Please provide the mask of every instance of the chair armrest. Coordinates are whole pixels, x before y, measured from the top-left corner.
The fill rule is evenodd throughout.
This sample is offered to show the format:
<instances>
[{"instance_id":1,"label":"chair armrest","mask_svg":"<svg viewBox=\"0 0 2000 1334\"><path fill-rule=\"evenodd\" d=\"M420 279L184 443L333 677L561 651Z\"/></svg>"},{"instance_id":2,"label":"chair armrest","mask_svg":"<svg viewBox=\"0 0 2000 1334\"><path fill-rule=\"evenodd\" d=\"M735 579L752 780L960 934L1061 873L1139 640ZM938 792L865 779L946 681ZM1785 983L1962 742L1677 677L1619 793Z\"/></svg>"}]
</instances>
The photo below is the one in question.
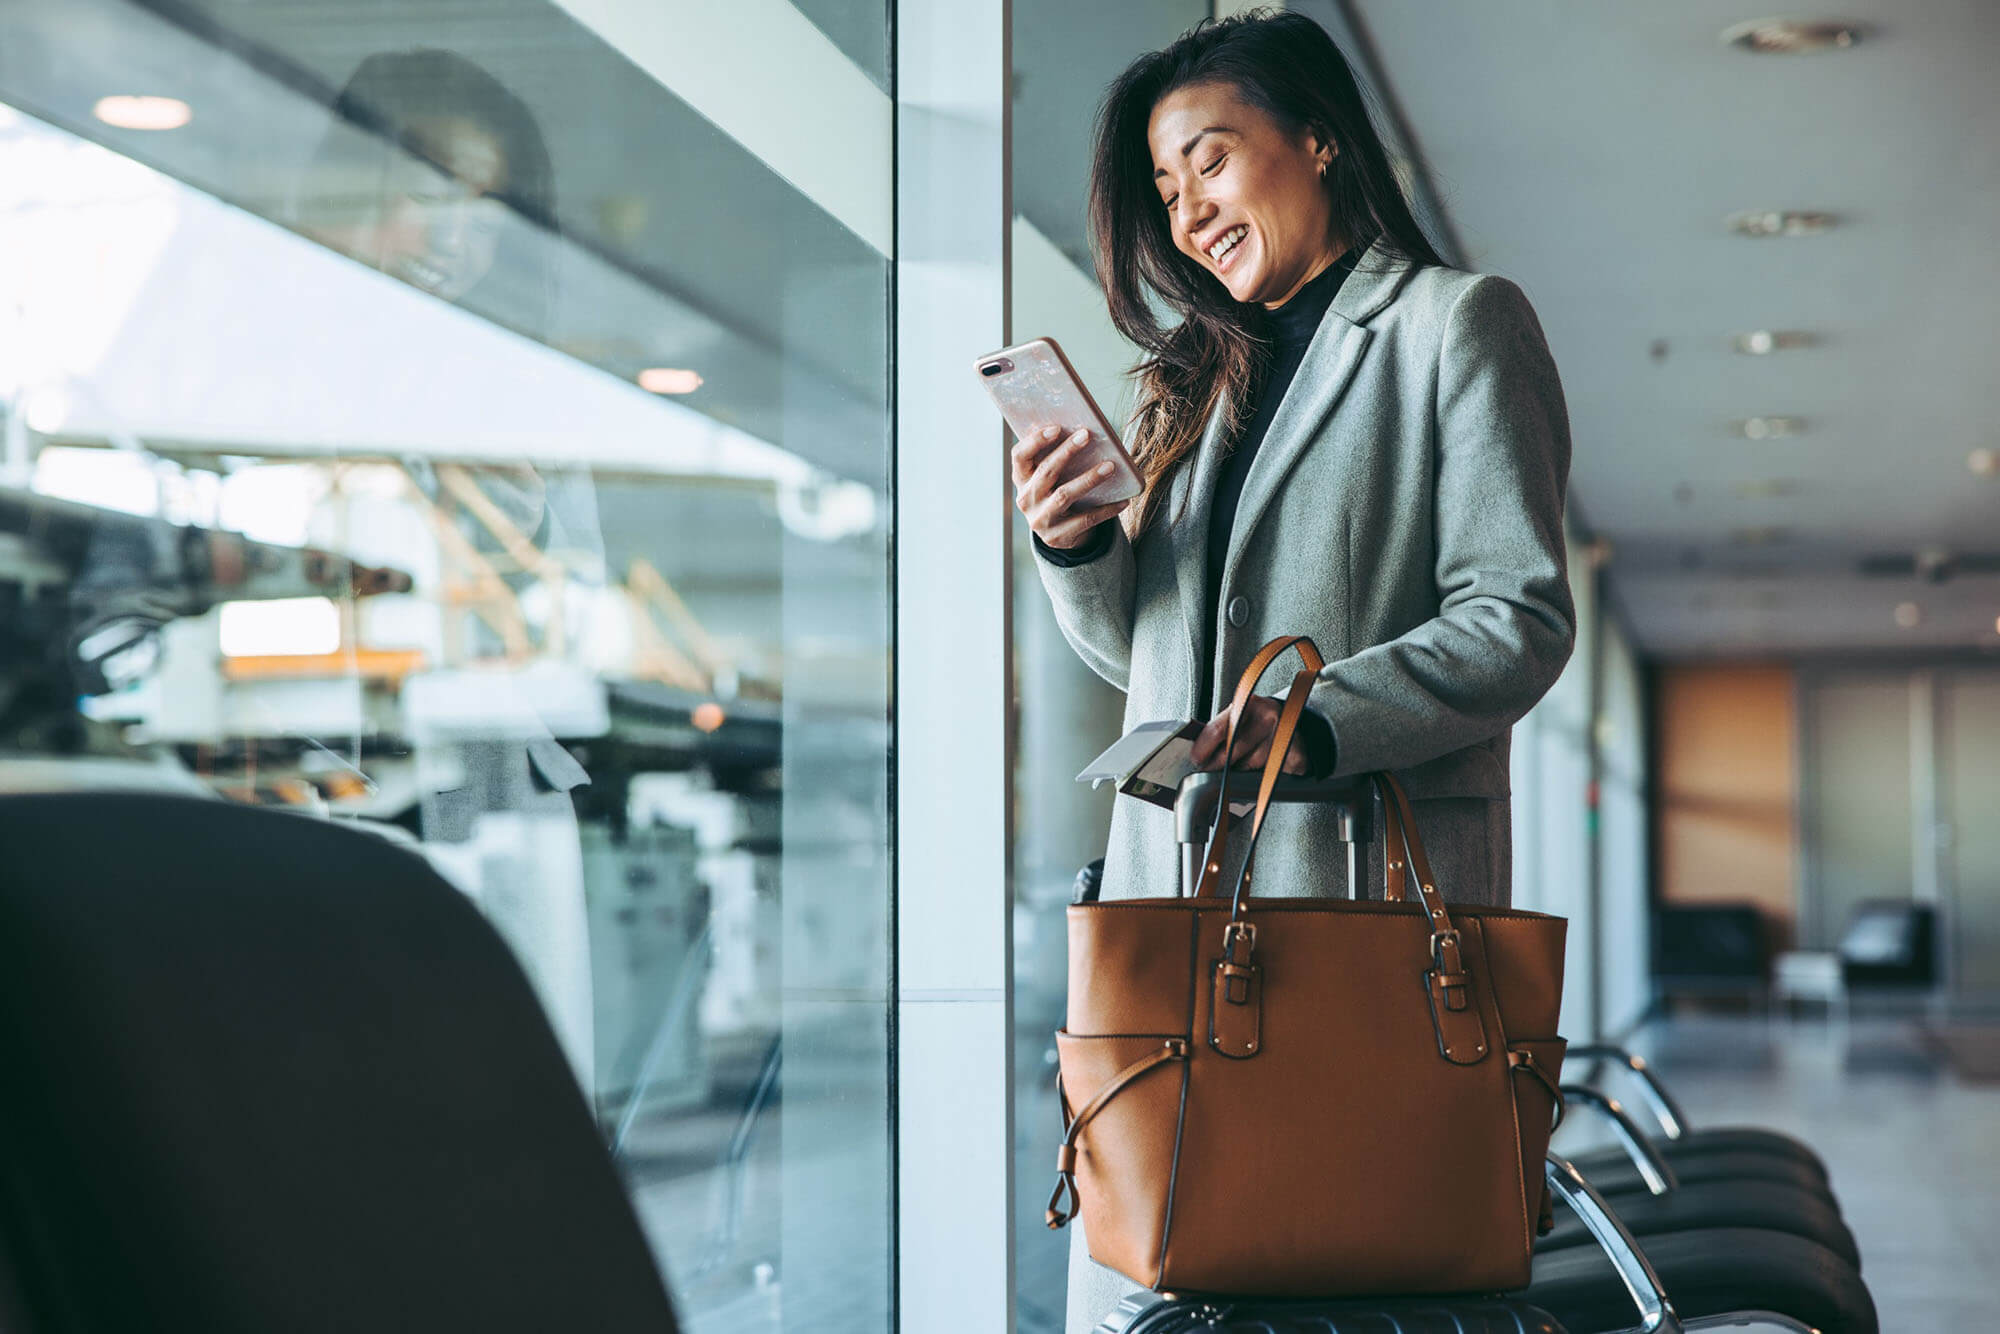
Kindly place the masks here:
<instances>
[{"instance_id":1,"label":"chair armrest","mask_svg":"<svg viewBox=\"0 0 2000 1334\"><path fill-rule=\"evenodd\" d=\"M1679 1183L1670 1163L1618 1100L1590 1086L1579 1084L1564 1084L1561 1091L1571 1106L1580 1105L1588 1107L1610 1120L1615 1136L1628 1155L1652 1194L1659 1197L1676 1188Z\"/></svg>"},{"instance_id":2,"label":"chair armrest","mask_svg":"<svg viewBox=\"0 0 2000 1334\"><path fill-rule=\"evenodd\" d=\"M1557 1154L1547 1154L1544 1175L1552 1192L1577 1215L1612 1264L1640 1316L1639 1330L1646 1334L1682 1334L1683 1326L1660 1280L1635 1238L1574 1166Z\"/></svg>"},{"instance_id":3,"label":"chair armrest","mask_svg":"<svg viewBox=\"0 0 2000 1334\"><path fill-rule=\"evenodd\" d=\"M1687 1119L1681 1108L1646 1061L1622 1046L1605 1043L1597 1043L1570 1048L1566 1054L1567 1061L1613 1061L1631 1073L1637 1080L1642 1100L1660 1124L1660 1132L1667 1140L1678 1140L1686 1134Z\"/></svg>"}]
</instances>

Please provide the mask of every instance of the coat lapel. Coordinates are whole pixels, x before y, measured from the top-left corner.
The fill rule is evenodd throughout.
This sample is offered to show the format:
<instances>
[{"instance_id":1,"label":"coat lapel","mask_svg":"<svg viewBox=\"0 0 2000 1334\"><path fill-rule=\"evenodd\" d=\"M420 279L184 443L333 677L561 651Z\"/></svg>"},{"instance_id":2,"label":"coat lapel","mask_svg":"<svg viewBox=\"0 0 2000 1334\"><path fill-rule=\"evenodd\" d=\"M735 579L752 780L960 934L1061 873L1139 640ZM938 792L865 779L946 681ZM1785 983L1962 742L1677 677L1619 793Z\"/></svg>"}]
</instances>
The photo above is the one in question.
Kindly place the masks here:
<instances>
[{"instance_id":1,"label":"coat lapel","mask_svg":"<svg viewBox=\"0 0 2000 1334\"><path fill-rule=\"evenodd\" d=\"M1223 456L1222 424L1227 418L1226 404L1220 404L1211 417L1190 465L1179 469L1169 512L1177 580L1189 639L1191 672L1198 667L1200 647L1208 642L1210 614L1204 605L1206 591L1207 540L1216 474Z\"/></svg>"},{"instance_id":2,"label":"coat lapel","mask_svg":"<svg viewBox=\"0 0 2000 1334\"><path fill-rule=\"evenodd\" d=\"M1249 538L1292 468L1319 432L1353 376L1373 335L1364 322L1385 307L1412 269L1407 263L1388 259L1374 245L1348 277L1320 325L1246 475L1231 531L1222 577L1227 588Z\"/></svg>"}]
</instances>

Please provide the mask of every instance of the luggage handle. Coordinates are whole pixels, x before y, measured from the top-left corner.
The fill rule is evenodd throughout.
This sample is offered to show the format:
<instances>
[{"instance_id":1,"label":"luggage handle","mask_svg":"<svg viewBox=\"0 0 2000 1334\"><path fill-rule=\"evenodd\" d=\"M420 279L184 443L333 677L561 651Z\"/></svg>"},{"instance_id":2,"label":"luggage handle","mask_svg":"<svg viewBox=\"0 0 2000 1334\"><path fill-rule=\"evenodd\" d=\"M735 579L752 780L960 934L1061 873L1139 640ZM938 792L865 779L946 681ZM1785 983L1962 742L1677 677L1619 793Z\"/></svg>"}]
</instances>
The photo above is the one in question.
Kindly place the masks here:
<instances>
[{"instance_id":1,"label":"luggage handle","mask_svg":"<svg viewBox=\"0 0 2000 1334\"><path fill-rule=\"evenodd\" d=\"M1260 649L1242 673L1229 710L1229 725L1222 753L1226 773L1243 711L1267 667L1287 650L1296 647L1305 666L1293 679L1266 759L1251 820L1250 843L1232 893L1230 923L1225 929L1225 945L1241 936L1243 900L1250 884L1257 844L1312 683L1326 662L1307 636L1279 636ZM1460 934L1453 924L1435 882L1407 796L1400 782L1388 771L1380 771L1368 776L1383 796L1385 823L1385 864L1394 890L1402 868L1397 865L1398 844L1415 879L1431 927L1432 985L1449 1011L1461 1011L1469 1005L1468 979L1462 959ZM1219 799L1195 897L1216 897L1229 820L1229 801Z\"/></svg>"}]
</instances>

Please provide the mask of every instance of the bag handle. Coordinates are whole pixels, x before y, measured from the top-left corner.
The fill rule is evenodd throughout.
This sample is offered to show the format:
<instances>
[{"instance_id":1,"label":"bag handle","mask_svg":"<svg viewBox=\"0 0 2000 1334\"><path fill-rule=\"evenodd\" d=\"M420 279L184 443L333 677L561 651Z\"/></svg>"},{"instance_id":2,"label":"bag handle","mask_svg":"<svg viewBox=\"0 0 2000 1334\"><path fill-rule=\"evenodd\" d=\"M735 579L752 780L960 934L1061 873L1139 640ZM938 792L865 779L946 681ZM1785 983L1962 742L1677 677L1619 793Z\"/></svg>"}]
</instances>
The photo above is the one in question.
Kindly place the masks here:
<instances>
[{"instance_id":1,"label":"bag handle","mask_svg":"<svg viewBox=\"0 0 2000 1334\"><path fill-rule=\"evenodd\" d=\"M1288 649L1296 646L1305 668L1295 678L1272 742L1252 821L1253 843L1261 827L1284 760L1290 749L1312 680L1325 665L1324 658L1308 636L1281 636L1270 641L1254 656L1241 675L1228 711L1229 724L1222 753L1224 773L1228 770L1242 714L1267 668ZM1218 894L1222 852L1231 820L1226 789L1216 800L1216 811L1199 881L1193 896L1209 898Z\"/></svg>"},{"instance_id":2,"label":"bag handle","mask_svg":"<svg viewBox=\"0 0 2000 1334\"><path fill-rule=\"evenodd\" d=\"M1223 755L1226 768L1241 714L1264 671L1283 651L1296 645L1307 668L1294 678L1264 768L1252 820L1250 844L1233 891L1229 926L1225 928L1225 945L1240 940L1250 949L1255 946L1241 917L1261 830L1312 681L1325 662L1307 636L1273 638L1254 658L1241 676L1230 710L1230 727ZM1401 868L1395 866L1398 843L1417 882L1418 891L1431 928L1431 945L1438 983L1453 1011L1463 1007L1468 979L1462 960L1461 938L1438 891L1407 794L1395 775L1381 770L1370 777L1382 796L1385 813L1385 870L1389 882L1385 892L1403 890ZM1221 852L1229 823L1226 791L1218 800L1216 817L1197 895L1211 895L1220 874Z\"/></svg>"}]
</instances>

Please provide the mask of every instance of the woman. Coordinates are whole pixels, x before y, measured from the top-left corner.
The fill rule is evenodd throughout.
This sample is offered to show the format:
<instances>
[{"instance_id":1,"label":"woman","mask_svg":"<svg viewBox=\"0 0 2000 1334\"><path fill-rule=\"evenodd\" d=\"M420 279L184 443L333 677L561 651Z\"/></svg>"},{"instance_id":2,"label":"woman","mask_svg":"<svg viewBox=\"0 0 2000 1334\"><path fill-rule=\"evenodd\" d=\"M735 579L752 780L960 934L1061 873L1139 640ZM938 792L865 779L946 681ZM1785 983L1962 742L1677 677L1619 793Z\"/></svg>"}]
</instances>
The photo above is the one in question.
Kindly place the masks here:
<instances>
[{"instance_id":1,"label":"woman","mask_svg":"<svg viewBox=\"0 0 2000 1334\"><path fill-rule=\"evenodd\" d=\"M1504 905L1510 886L1508 730L1558 678L1575 630L1561 527L1569 442L1562 392L1534 314L1512 283L1444 267L1412 217L1346 62L1317 24L1298 14L1210 22L1133 64L1110 88L1099 118L1090 207L1099 274L1117 328L1145 351L1130 442L1147 487L1137 502L1078 511L1072 501L1099 478L1069 475L1077 438L1030 437L1013 451L1017 502L1035 532L1041 574L1065 637L1093 669L1129 695L1125 723L1204 716L1196 759L1219 764L1228 701L1243 666L1270 637L1305 633L1326 655L1288 771L1338 776L1392 769L1408 787L1445 896ZM1273 807L1260 850L1258 895L1346 894L1344 851L1325 810ZM1105 898L1173 894L1178 874L1170 815L1127 800L1114 813L1102 892ZM1083 1334L1134 1284L1088 1261L1081 1235L1072 1248L1069 1330ZM1260 695L1245 712L1234 763L1263 765L1279 703ZM1221 883L1230 884L1245 852L1237 826ZM1179 318L1163 325L1148 297ZM1366 883L1381 883L1378 849ZM1273 669L1273 688L1298 667Z\"/></svg>"}]
</instances>

